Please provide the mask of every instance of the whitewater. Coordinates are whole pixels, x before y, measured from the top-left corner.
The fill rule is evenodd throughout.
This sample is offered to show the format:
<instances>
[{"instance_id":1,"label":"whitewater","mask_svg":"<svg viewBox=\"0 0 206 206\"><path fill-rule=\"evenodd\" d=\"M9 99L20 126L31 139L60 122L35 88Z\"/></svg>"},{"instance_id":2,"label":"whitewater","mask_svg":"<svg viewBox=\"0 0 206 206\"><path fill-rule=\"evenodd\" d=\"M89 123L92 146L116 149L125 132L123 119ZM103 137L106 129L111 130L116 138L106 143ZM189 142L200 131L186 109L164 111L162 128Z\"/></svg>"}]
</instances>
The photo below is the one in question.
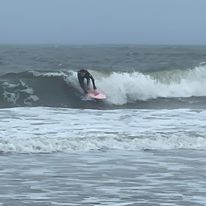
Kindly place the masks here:
<instances>
[{"instance_id":1,"label":"whitewater","mask_svg":"<svg viewBox=\"0 0 206 206\"><path fill-rule=\"evenodd\" d=\"M4 128L1 132L0 151L6 153L10 152L19 153L44 153L63 152L68 153L95 150L148 150L159 149L163 150L174 149L203 149L206 147L205 128L205 121L206 111L181 109L182 110L170 110L172 111L162 110L158 111L154 110L111 110L107 111L86 109L86 110L60 108L36 107L38 108L25 108L3 109L0 112L0 116L1 120L0 127Z\"/></svg>"},{"instance_id":2,"label":"whitewater","mask_svg":"<svg viewBox=\"0 0 206 206\"><path fill-rule=\"evenodd\" d=\"M206 80L205 64L191 69L183 70L168 71L152 72L146 74L139 72L111 72L91 71L95 76L99 90L104 91L107 96L107 100L103 103L106 109L109 105L114 107L123 105L125 109L130 104L137 107L143 102L149 102L155 100L160 100L160 104L163 105L165 100L176 101L176 104L180 106L181 101L185 101L190 108L192 102L192 98L206 96L206 87L205 78ZM89 102L82 102L83 94L78 84L76 72L71 70L69 71L46 72L38 71L27 71L19 73L11 73L1 76L2 81L0 85L2 98L0 104L1 107L26 106L53 106L82 107ZM198 105L202 103L202 98L196 98L195 102L192 106Z\"/></svg>"},{"instance_id":3,"label":"whitewater","mask_svg":"<svg viewBox=\"0 0 206 206\"><path fill-rule=\"evenodd\" d=\"M41 46L0 45L0 183L0 205L103 205L112 205L121 206L125 205L166 206L204 206L206 202L205 194L206 150L206 131L205 127L206 117L206 81L205 47L192 46L147 46L129 45L65 46L39 45ZM77 70L83 67L87 68L94 77L98 88L107 95L107 99L103 101L86 101L77 81Z\"/></svg>"}]
</instances>

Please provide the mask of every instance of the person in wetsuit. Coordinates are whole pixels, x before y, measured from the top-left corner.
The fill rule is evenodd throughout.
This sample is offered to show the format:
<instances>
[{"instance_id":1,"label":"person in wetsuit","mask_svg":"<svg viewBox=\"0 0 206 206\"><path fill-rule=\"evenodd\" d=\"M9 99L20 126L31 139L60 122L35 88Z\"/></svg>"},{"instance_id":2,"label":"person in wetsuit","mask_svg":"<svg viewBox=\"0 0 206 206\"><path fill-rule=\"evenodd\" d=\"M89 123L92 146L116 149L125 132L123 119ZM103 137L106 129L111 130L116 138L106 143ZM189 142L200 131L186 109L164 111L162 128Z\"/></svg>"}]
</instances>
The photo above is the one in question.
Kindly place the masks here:
<instances>
[{"instance_id":1,"label":"person in wetsuit","mask_svg":"<svg viewBox=\"0 0 206 206\"><path fill-rule=\"evenodd\" d=\"M79 83L85 94L89 93L88 92L90 82L90 78L92 81L94 91L95 89L96 91L96 87L94 79L90 73L86 70L84 69L80 69L82 70L79 70L77 74ZM87 81L86 85L85 83L85 78Z\"/></svg>"}]
</instances>

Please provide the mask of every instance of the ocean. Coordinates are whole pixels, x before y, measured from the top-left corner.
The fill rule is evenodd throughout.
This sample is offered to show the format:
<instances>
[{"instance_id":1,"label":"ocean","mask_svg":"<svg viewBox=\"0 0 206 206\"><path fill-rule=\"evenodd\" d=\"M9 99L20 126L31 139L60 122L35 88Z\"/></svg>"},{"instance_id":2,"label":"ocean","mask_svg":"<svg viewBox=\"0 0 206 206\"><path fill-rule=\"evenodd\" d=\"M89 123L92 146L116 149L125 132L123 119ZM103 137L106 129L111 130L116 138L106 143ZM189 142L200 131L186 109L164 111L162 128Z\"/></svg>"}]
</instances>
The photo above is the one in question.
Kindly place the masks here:
<instances>
[{"instance_id":1,"label":"ocean","mask_svg":"<svg viewBox=\"0 0 206 206\"><path fill-rule=\"evenodd\" d=\"M128 45L0 45L0 184L0 206L21 206L25 205L38 206L60 205L117 206L206 206L206 126L206 46ZM95 79L97 88L106 94L107 99L102 101L90 100L85 99L77 80L77 71L83 68L88 69Z\"/></svg>"}]
</instances>

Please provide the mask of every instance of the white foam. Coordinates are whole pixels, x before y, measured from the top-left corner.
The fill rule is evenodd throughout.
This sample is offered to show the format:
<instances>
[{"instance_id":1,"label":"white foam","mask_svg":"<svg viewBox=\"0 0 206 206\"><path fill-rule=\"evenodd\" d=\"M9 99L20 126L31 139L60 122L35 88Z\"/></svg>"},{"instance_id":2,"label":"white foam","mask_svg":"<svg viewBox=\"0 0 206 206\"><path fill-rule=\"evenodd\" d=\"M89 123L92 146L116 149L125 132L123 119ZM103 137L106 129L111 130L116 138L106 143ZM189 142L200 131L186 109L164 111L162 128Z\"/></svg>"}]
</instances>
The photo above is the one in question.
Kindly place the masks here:
<instances>
[{"instance_id":1,"label":"white foam","mask_svg":"<svg viewBox=\"0 0 206 206\"><path fill-rule=\"evenodd\" d=\"M17 100L19 99L19 94L17 94L10 92L4 91L3 94L3 96L6 101L15 105Z\"/></svg>"},{"instance_id":2,"label":"white foam","mask_svg":"<svg viewBox=\"0 0 206 206\"><path fill-rule=\"evenodd\" d=\"M36 77L41 77L39 76L44 77L65 77L66 75L63 71L51 72L43 72L45 73L41 72L35 71L29 71Z\"/></svg>"},{"instance_id":3,"label":"white foam","mask_svg":"<svg viewBox=\"0 0 206 206\"><path fill-rule=\"evenodd\" d=\"M0 152L6 152L29 153L73 152L106 149L129 150L156 149L164 150L167 149L206 149L205 123L206 117L206 111L176 110L115 110L107 111L89 110L50 108L15 108L11 109L0 109L0 116L1 120L0 125Z\"/></svg>"},{"instance_id":4,"label":"white foam","mask_svg":"<svg viewBox=\"0 0 206 206\"><path fill-rule=\"evenodd\" d=\"M32 103L37 102L39 99L37 95L36 97L34 90L27 85L21 80L19 80L19 82L15 84L13 84L6 82L3 85L4 93L3 91L3 96L6 101L11 104L16 105L18 100L22 97L22 93L24 93L23 98L25 99L23 100L25 105L32 105ZM26 98L25 96L26 94Z\"/></svg>"},{"instance_id":5,"label":"white foam","mask_svg":"<svg viewBox=\"0 0 206 206\"><path fill-rule=\"evenodd\" d=\"M111 103L120 105L125 104L129 102L133 102L137 100L143 100L154 99L160 97L170 98L177 97L206 96L206 66L202 65L192 70L188 70L186 74L182 77L178 77L179 81L175 81L171 79L171 81L165 82L161 80L148 75L137 72L129 73L119 73L113 72L109 77L105 77L101 79L97 79L97 87L104 91L108 97L108 99Z\"/></svg>"}]
</instances>

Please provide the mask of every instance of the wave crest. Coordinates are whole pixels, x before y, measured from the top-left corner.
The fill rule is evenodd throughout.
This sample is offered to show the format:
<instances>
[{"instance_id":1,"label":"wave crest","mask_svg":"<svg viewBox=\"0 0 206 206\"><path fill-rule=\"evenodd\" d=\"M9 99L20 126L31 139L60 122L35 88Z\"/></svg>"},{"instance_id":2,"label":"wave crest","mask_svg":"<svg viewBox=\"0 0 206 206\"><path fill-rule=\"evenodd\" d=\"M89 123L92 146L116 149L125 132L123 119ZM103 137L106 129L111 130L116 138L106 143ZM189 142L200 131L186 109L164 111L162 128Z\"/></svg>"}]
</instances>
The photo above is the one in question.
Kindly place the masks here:
<instances>
[{"instance_id":1,"label":"wave crest","mask_svg":"<svg viewBox=\"0 0 206 206\"><path fill-rule=\"evenodd\" d=\"M206 66L200 66L193 69L184 70L184 71L179 70L173 71L164 71L146 74L141 73L137 72L129 73L113 73L108 77L102 79L98 84L107 95L109 97L109 101L114 104L126 104L130 102L134 102L140 100L146 101L151 99L160 98L167 98L188 97L192 97L194 96L199 97L206 96Z\"/></svg>"},{"instance_id":2,"label":"wave crest","mask_svg":"<svg viewBox=\"0 0 206 206\"><path fill-rule=\"evenodd\" d=\"M162 71L148 73L132 72L112 72L104 73L97 71L91 71L91 72L95 78L97 87L107 95L107 101L102 104L111 105L126 105L140 101L144 101L144 102L160 98L177 98L200 97L206 97L206 64L202 64L194 69ZM0 107L11 106L56 106L77 107L79 108L93 104L93 102L86 102L81 99L83 95L78 83L76 76L76 72L72 71L45 72L35 71L26 71L28 72L16 73L10 73L0 77L0 92L1 98L0 103Z\"/></svg>"}]
</instances>

